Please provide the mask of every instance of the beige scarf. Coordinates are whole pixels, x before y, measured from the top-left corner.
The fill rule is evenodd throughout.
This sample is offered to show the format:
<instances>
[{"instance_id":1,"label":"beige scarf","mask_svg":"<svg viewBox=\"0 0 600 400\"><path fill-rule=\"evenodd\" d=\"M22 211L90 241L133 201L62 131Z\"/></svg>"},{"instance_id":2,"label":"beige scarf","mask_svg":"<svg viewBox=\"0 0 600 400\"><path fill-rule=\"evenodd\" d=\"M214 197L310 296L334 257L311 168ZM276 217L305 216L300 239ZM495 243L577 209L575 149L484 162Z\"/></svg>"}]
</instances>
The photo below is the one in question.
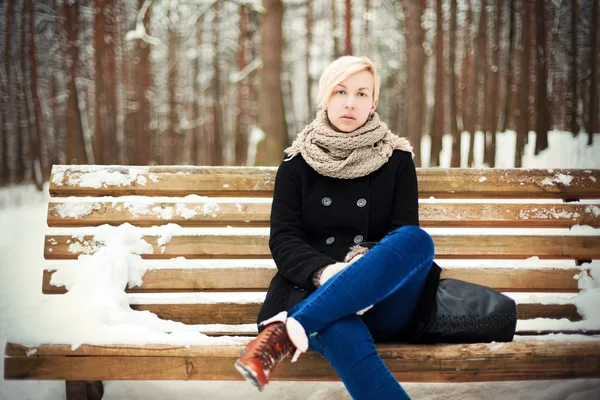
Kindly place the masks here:
<instances>
[{"instance_id":1,"label":"beige scarf","mask_svg":"<svg viewBox=\"0 0 600 400\"><path fill-rule=\"evenodd\" d=\"M385 123L381 122L377 113L362 126L354 131L348 133L335 131L329 122L326 112L322 111L317 112L317 117L299 134L292 144L284 152L290 157L284 160L289 161L299 153L311 167L320 174L329 177L343 179L351 179L365 176L375 171L387 162L395 149L403 150L412 153L412 147L407 139L399 137L392 133Z\"/></svg>"}]
</instances>

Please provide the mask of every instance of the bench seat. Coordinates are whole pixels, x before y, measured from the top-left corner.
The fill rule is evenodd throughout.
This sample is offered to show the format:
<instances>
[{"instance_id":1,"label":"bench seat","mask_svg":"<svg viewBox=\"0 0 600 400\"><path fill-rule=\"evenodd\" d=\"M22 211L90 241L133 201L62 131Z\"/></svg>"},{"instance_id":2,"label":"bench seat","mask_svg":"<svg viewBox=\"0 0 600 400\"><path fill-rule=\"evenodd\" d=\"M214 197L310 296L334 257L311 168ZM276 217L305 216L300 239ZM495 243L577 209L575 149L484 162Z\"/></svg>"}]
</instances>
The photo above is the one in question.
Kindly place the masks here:
<instances>
[{"instance_id":1,"label":"bench seat","mask_svg":"<svg viewBox=\"0 0 600 400\"><path fill-rule=\"evenodd\" d=\"M162 318L194 325L207 336L230 339L230 344L181 346L169 343L140 345L119 343L98 345L84 344L74 349L68 343L31 345L6 343L4 379L65 379L68 388L79 387L86 381L119 380L242 380L233 365L245 343L256 334L255 320L265 291L276 270L268 248L269 215L276 167L191 167L53 166L47 220L49 228L44 245L44 257L49 261L42 277L42 293L55 297L68 293L65 286L51 282L61 268L77 268L75 259L84 254L93 254L105 245L96 234L107 225L118 227L125 223L137 227L152 250L140 254L139 267L145 269L141 286L126 287L132 309L151 312ZM596 282L589 263L600 258L600 206L600 169L541 170L509 169L420 169L418 171L421 225L432 234L443 278L454 278L489 286L517 299L519 320L515 341L508 343L409 345L400 343L378 344L379 352L398 380L408 382L462 382L600 377L600 328L582 328L584 320L575 303L556 299L575 296L582 291L581 279ZM276 370L272 379L325 381L339 379L323 358L310 351L293 364L285 362ZM165 242L155 230L177 223L173 236ZM227 294L235 294L246 301L229 301ZM225 295L225 300L207 301L213 295Z\"/></svg>"}]
</instances>

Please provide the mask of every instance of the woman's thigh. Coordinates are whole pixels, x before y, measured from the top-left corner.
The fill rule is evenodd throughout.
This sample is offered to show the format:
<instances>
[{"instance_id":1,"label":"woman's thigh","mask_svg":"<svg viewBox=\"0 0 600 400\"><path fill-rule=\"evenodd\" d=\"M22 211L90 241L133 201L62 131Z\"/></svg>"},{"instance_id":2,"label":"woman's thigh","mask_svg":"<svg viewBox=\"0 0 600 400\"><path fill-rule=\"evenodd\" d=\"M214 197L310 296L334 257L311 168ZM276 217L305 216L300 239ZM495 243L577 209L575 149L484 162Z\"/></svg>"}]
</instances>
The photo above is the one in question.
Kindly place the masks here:
<instances>
[{"instance_id":1,"label":"woman's thigh","mask_svg":"<svg viewBox=\"0 0 600 400\"><path fill-rule=\"evenodd\" d=\"M429 266L419 271L414 271L397 289L384 299L375 305L362 316L363 320L369 329L375 341L389 341L397 339L408 325L412 318L418 302L431 266Z\"/></svg>"}]
</instances>

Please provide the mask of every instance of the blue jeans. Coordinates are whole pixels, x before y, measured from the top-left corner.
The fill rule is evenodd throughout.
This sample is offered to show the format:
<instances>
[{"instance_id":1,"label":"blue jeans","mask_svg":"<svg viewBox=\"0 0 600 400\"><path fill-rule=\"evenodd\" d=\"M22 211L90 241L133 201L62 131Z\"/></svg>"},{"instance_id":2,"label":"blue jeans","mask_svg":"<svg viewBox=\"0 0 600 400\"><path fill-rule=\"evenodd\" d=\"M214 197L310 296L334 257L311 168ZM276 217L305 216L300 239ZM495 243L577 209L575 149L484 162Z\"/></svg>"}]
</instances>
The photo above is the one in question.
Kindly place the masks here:
<instances>
[{"instance_id":1,"label":"blue jeans","mask_svg":"<svg viewBox=\"0 0 600 400\"><path fill-rule=\"evenodd\" d=\"M399 336L409 323L415 309L433 261L434 247L431 236L417 226L405 226L391 232L361 258L333 277L308 297L290 310L288 316L296 319L304 328L309 338L309 347L324 356L335 370L354 400L384 399L409 399L407 394L383 362L376 349L374 341L387 341ZM375 306L361 316L355 313L371 305Z\"/></svg>"}]
</instances>

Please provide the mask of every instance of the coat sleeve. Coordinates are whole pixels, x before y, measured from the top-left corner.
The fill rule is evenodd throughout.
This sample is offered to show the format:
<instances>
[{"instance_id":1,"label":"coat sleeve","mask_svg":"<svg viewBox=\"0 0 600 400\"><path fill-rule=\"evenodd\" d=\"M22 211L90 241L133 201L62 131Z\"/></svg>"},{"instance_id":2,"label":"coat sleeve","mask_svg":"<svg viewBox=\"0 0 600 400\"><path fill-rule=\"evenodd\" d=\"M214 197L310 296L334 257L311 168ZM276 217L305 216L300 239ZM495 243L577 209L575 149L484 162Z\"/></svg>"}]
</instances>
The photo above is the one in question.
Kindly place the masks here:
<instances>
[{"instance_id":1,"label":"coat sleeve","mask_svg":"<svg viewBox=\"0 0 600 400\"><path fill-rule=\"evenodd\" d=\"M282 162L277 172L275 182L272 207L270 219L270 236L269 245L273 258L280 273L295 285L307 289L316 289L311 277L314 272L325 265L334 264L336 260L316 250L308 241L302 217L302 194L300 177L294 173L294 160Z\"/></svg>"},{"instance_id":2,"label":"coat sleeve","mask_svg":"<svg viewBox=\"0 0 600 400\"><path fill-rule=\"evenodd\" d=\"M418 207L418 187L416 169L410 153L401 151L401 160L396 173L392 207L388 223L388 232L406 225L414 225L419 226Z\"/></svg>"}]
</instances>

